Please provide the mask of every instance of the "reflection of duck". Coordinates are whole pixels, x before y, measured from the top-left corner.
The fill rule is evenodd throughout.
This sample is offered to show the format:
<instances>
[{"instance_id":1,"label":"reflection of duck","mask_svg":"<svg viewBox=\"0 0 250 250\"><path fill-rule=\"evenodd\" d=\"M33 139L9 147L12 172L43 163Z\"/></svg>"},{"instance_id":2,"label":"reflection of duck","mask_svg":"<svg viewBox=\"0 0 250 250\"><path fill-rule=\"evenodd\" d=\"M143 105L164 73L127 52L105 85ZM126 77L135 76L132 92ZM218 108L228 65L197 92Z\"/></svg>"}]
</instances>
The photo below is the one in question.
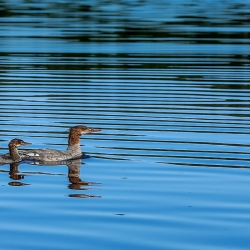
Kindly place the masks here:
<instances>
[{"instance_id":1,"label":"reflection of duck","mask_svg":"<svg viewBox=\"0 0 250 250\"><path fill-rule=\"evenodd\" d=\"M10 165L10 169L9 174L10 178L14 180L19 180L24 179L24 175L19 175L19 173L18 168L20 163L11 163Z\"/></svg>"},{"instance_id":2,"label":"reflection of duck","mask_svg":"<svg viewBox=\"0 0 250 250\"><path fill-rule=\"evenodd\" d=\"M66 164L67 164L68 168L68 178L71 183L72 184L68 185L69 189L80 190L87 190L91 188L87 187L95 183L91 182L82 181L80 178L80 173L81 159L78 159L70 161L68 160ZM86 194L76 193L78 194L70 194L67 196L74 198L101 198L101 196L88 195ZM84 188L81 186L85 186ZM97 184L96 182L95 184Z\"/></svg>"},{"instance_id":3,"label":"reflection of duck","mask_svg":"<svg viewBox=\"0 0 250 250\"><path fill-rule=\"evenodd\" d=\"M68 178L71 183L69 186L70 189L81 189L81 186L88 186L92 184L90 182L82 181L80 178L80 173L81 159L77 159L75 160L68 160L66 163L66 164L68 167Z\"/></svg>"},{"instance_id":4,"label":"reflection of duck","mask_svg":"<svg viewBox=\"0 0 250 250\"><path fill-rule=\"evenodd\" d=\"M9 185L14 186L21 186L28 185L30 184L26 184L19 181L23 179L24 179L24 175L23 174L19 174L18 167L20 163L14 162L16 163L11 163L10 166L9 177L14 181L9 182Z\"/></svg>"},{"instance_id":5,"label":"reflection of duck","mask_svg":"<svg viewBox=\"0 0 250 250\"><path fill-rule=\"evenodd\" d=\"M81 164L84 164L81 161L81 159L70 159L72 160L58 161L43 162L37 161L33 161L29 162L33 165L46 166L65 165L67 165L68 169L68 179L71 184L69 186L70 189L81 189L81 185L86 186L88 186L92 184L92 182L90 182L82 181L80 178L80 170Z\"/></svg>"},{"instance_id":6,"label":"reflection of duck","mask_svg":"<svg viewBox=\"0 0 250 250\"><path fill-rule=\"evenodd\" d=\"M10 141L8 145L9 149L9 153L0 156L0 163L7 163L20 162L22 160L20 154L19 156L18 147L31 144L31 143L26 142L20 139L15 138Z\"/></svg>"},{"instance_id":7,"label":"reflection of duck","mask_svg":"<svg viewBox=\"0 0 250 250\"><path fill-rule=\"evenodd\" d=\"M30 164L33 164L41 166L48 166L63 165L67 165L68 169L68 179L70 183L69 186L68 184L69 189L80 190L86 190L90 189L89 185L90 186L94 184L101 184L99 183L82 181L80 178L80 168L82 164L81 159L70 159L72 160L56 161L45 162L37 161L31 161ZM101 198L101 196L97 196L84 194L77 193L79 194L71 194L67 195L70 197L83 198Z\"/></svg>"},{"instance_id":8,"label":"reflection of duck","mask_svg":"<svg viewBox=\"0 0 250 250\"><path fill-rule=\"evenodd\" d=\"M68 141L68 146L67 150L44 149L30 150L28 150L20 152L20 156L24 159L28 159L35 160L43 162L50 161L48 162L55 161L61 161L71 159L81 158L82 154L80 144L80 138L82 134L97 132L102 131L99 129L92 129L85 126L79 125L71 128L70 127Z\"/></svg>"}]
</instances>

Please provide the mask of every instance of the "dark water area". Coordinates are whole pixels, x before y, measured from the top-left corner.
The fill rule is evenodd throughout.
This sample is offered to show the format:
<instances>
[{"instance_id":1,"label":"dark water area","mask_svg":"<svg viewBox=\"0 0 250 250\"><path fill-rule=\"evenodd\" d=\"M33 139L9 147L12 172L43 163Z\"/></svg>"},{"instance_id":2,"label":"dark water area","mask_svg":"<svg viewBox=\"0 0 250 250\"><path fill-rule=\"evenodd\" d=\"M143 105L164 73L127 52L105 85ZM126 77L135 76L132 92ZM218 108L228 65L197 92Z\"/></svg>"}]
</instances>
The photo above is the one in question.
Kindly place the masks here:
<instances>
[{"instance_id":1,"label":"dark water area","mask_svg":"<svg viewBox=\"0 0 250 250\"><path fill-rule=\"evenodd\" d=\"M8 152L8 141L17 137L33 144L21 149L46 148L65 149L67 145L68 128L80 124L102 129L100 133L83 135L81 141L82 150L92 157L59 164L34 164L27 162L0 165L0 249L157 249L250 249L250 118L250 1L235 0L231 1L179 1L170 2L165 0L89 1L58 1L13 0L0 2L0 154Z\"/></svg>"}]
</instances>

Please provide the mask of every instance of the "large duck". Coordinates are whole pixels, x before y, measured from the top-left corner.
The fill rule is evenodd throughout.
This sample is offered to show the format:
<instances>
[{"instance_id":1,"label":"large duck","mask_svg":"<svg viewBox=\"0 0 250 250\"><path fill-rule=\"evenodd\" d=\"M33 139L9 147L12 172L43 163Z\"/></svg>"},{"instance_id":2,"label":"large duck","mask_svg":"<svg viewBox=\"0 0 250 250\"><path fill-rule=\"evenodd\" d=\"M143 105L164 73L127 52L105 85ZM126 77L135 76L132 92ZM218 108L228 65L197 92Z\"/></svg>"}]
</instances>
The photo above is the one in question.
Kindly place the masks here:
<instances>
[{"instance_id":1,"label":"large duck","mask_svg":"<svg viewBox=\"0 0 250 250\"><path fill-rule=\"evenodd\" d=\"M102 131L99 129L88 128L87 126L79 125L73 127L69 129L68 144L67 150L45 149L26 150L24 151L19 152L21 158L27 160L32 160L44 162L59 161L67 160L72 159L82 158L83 154L81 150L80 142L80 138L82 134L85 134L97 132Z\"/></svg>"}]
</instances>

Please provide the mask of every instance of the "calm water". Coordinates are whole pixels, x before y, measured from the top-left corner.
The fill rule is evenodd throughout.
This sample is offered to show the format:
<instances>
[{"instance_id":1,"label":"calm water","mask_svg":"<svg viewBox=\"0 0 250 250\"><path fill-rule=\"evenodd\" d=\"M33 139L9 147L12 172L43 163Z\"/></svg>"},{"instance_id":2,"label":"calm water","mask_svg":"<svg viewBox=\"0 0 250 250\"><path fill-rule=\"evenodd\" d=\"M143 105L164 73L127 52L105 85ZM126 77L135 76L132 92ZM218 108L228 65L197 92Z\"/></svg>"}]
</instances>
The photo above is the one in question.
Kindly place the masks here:
<instances>
[{"instance_id":1,"label":"calm water","mask_svg":"<svg viewBox=\"0 0 250 250\"><path fill-rule=\"evenodd\" d=\"M250 91L250 1L243 0L209 1L194 1L132 0L118 2L112 1L22 1L0 1L0 153L7 152L8 141L16 137L32 143L31 148L50 148L65 149L67 145L67 128L80 124L102 129L101 133L82 136L82 150L93 157L79 161L71 161L66 164L41 166L25 163L0 166L0 243L1 249L145 249L250 249Z\"/></svg>"}]
</instances>

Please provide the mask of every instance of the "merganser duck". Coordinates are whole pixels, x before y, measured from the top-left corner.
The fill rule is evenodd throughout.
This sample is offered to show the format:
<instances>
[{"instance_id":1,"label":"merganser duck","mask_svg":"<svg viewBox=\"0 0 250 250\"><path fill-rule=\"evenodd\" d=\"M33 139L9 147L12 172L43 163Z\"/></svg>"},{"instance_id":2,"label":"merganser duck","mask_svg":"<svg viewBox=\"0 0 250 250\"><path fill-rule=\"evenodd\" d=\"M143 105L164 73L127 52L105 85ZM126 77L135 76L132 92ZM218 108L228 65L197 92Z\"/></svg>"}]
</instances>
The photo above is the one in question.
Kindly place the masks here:
<instances>
[{"instance_id":1,"label":"merganser duck","mask_svg":"<svg viewBox=\"0 0 250 250\"><path fill-rule=\"evenodd\" d=\"M20 139L15 138L10 141L8 145L9 149L9 153L0 156L0 163L9 163L20 162L22 160L21 156L20 156L18 151L18 147L26 145L30 145L31 143L26 142Z\"/></svg>"},{"instance_id":2,"label":"merganser duck","mask_svg":"<svg viewBox=\"0 0 250 250\"><path fill-rule=\"evenodd\" d=\"M69 129L68 143L68 147L67 150L45 149L30 150L22 151L19 153L22 159L25 159L38 161L45 162L60 161L72 159L82 158L83 154L81 150L80 143L80 138L82 134L85 134L97 132L101 131L101 129L95 129L89 128L86 126L79 125Z\"/></svg>"}]
</instances>

